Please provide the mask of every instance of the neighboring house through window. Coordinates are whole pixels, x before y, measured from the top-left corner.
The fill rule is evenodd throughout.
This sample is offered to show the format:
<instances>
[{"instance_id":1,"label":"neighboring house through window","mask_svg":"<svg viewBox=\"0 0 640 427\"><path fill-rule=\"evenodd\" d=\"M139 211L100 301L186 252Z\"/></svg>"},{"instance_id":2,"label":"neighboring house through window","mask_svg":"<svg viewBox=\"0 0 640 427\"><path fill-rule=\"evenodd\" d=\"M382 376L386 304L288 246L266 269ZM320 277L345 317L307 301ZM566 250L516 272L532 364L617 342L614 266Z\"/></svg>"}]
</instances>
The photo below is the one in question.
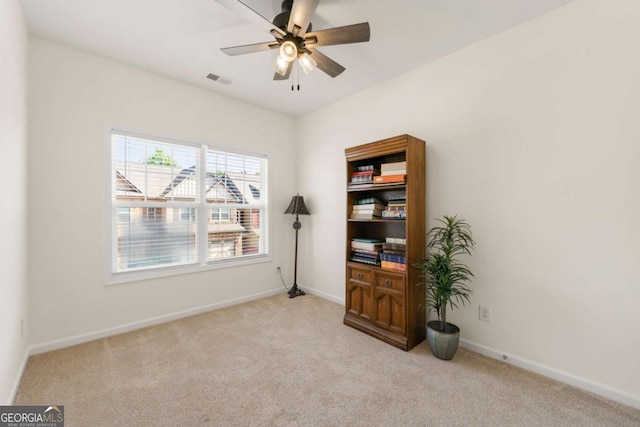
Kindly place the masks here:
<instances>
[{"instance_id":1,"label":"neighboring house through window","mask_svg":"<svg viewBox=\"0 0 640 427\"><path fill-rule=\"evenodd\" d=\"M137 272L159 270L174 267L199 269L232 261L250 260L268 255L267 230L259 226L266 221L268 206L266 195L268 162L265 156L239 153L204 145L145 136L114 130L111 135L111 171L112 241L110 268L112 279L120 275L135 280ZM124 281L116 278L113 282Z\"/></svg>"}]
</instances>

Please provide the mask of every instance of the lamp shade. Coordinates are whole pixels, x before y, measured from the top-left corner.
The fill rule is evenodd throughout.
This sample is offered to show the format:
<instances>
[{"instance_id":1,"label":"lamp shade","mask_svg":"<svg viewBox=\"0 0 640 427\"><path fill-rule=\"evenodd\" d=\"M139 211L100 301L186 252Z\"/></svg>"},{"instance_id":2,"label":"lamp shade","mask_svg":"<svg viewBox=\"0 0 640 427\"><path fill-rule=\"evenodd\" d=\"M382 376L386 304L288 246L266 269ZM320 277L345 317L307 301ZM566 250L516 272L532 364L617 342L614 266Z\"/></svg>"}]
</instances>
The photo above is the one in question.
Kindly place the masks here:
<instances>
[{"instance_id":1,"label":"lamp shade","mask_svg":"<svg viewBox=\"0 0 640 427\"><path fill-rule=\"evenodd\" d=\"M296 45L293 41L287 40L282 43L280 47L280 56L287 62L291 62L297 58L298 52Z\"/></svg>"},{"instance_id":2,"label":"lamp shade","mask_svg":"<svg viewBox=\"0 0 640 427\"><path fill-rule=\"evenodd\" d=\"M296 195L293 196L290 204L284 213L286 214L305 215L311 215L307 208L304 202L303 196Z\"/></svg>"},{"instance_id":3,"label":"lamp shade","mask_svg":"<svg viewBox=\"0 0 640 427\"><path fill-rule=\"evenodd\" d=\"M299 56L298 61L300 65L305 73L306 74L310 73L312 70L316 68L317 64L317 62L306 52Z\"/></svg>"}]
</instances>

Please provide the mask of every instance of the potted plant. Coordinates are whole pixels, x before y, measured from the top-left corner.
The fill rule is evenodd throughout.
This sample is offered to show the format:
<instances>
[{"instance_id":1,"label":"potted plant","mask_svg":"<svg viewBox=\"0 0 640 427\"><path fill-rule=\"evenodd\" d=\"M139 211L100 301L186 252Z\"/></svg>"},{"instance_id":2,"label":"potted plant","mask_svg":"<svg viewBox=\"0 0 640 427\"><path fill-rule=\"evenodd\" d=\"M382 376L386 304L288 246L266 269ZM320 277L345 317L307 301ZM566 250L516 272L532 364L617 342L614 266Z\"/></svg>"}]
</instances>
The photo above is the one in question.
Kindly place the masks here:
<instances>
[{"instance_id":1,"label":"potted plant","mask_svg":"<svg viewBox=\"0 0 640 427\"><path fill-rule=\"evenodd\" d=\"M447 305L453 309L470 301L471 290L468 283L473 275L467 266L457 259L462 255L471 255L471 250L475 244L472 235L470 226L464 219L445 215L438 220L441 224L430 229L427 235L429 252L426 259L416 263L416 267L421 268L425 279L420 285L425 285L426 304L430 311L436 311L438 319L427 323L427 339L433 354L443 360L451 360L458 349L460 327L446 321Z\"/></svg>"}]
</instances>

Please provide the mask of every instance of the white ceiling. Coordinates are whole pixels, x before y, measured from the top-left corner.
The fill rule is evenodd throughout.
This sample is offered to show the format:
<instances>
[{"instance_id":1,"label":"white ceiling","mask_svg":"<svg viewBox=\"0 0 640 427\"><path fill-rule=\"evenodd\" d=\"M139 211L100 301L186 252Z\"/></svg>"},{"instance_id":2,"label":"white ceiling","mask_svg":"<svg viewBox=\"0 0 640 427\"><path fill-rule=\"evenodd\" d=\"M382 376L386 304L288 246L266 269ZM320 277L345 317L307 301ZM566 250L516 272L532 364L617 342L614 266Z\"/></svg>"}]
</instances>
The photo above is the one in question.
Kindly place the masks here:
<instances>
[{"instance_id":1,"label":"white ceiling","mask_svg":"<svg viewBox=\"0 0 640 427\"><path fill-rule=\"evenodd\" d=\"M333 79L317 69L308 75L300 72L301 91L291 91L291 81L273 81L276 50L231 57L221 53L219 48L270 41L273 37L254 24L238 16L214 0L21 0L28 27L31 34L194 85L201 88L297 117L309 113L469 45L547 12L573 0L321 0L312 21L314 31L368 21L371 27L371 41L366 43L322 47L318 49L345 67L346 71ZM242 0L269 21L279 12L281 0ZM205 78L208 73L213 73L231 81L228 86Z\"/></svg>"}]
</instances>

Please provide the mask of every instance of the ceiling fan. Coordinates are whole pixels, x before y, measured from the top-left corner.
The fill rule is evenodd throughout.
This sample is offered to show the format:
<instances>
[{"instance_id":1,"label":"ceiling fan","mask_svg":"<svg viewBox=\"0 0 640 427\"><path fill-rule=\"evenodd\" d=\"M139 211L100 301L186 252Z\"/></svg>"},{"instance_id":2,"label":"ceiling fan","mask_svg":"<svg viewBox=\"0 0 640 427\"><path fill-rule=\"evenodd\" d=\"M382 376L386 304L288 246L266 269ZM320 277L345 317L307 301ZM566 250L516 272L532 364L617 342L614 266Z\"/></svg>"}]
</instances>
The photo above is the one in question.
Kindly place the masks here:
<instances>
[{"instance_id":1,"label":"ceiling fan","mask_svg":"<svg viewBox=\"0 0 640 427\"><path fill-rule=\"evenodd\" d=\"M294 63L296 59L305 73L308 73L316 67L333 78L341 74L345 68L316 49L320 46L326 46L370 41L370 28L368 22L316 31L312 31L311 18L318 5L319 0L284 0L281 6L283 11L275 17L272 22L261 16L240 0L216 0L221 4L240 15L256 23L272 34L275 40L261 43L224 48L220 50L228 55L233 56L275 49L280 49L280 54L276 61L276 72L273 80L288 80Z\"/></svg>"}]
</instances>

